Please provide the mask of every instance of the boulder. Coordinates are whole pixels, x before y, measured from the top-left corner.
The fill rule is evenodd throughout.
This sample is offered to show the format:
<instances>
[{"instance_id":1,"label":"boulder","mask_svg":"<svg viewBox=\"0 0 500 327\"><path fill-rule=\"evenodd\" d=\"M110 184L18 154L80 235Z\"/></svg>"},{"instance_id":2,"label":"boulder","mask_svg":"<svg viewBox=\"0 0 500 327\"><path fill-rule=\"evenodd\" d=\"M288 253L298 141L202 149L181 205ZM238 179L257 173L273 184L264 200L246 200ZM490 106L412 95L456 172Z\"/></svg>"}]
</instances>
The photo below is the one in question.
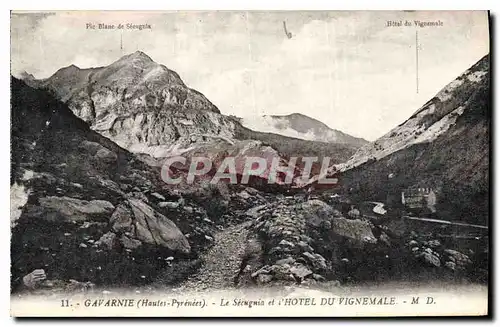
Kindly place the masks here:
<instances>
[{"instance_id":1,"label":"boulder","mask_svg":"<svg viewBox=\"0 0 500 327\"><path fill-rule=\"evenodd\" d=\"M291 266L288 264L283 264L281 265L275 265L271 266L271 272L274 278L274 279L281 280L290 281L294 281L295 279L291 272Z\"/></svg>"},{"instance_id":2,"label":"boulder","mask_svg":"<svg viewBox=\"0 0 500 327\"><path fill-rule=\"evenodd\" d=\"M133 214L127 201L118 206L111 216L110 221L111 226L114 232L121 234L122 233L128 233L135 229L133 223Z\"/></svg>"},{"instance_id":3,"label":"boulder","mask_svg":"<svg viewBox=\"0 0 500 327\"><path fill-rule=\"evenodd\" d=\"M22 280L23 280L24 287L25 286L30 289L34 289L40 286L46 279L47 278L44 270L42 269L35 269L30 273L24 276Z\"/></svg>"},{"instance_id":4,"label":"boulder","mask_svg":"<svg viewBox=\"0 0 500 327\"><path fill-rule=\"evenodd\" d=\"M142 244L142 242L136 239L131 238L125 235L122 235L120 238L120 242L124 248L132 250L139 248Z\"/></svg>"},{"instance_id":5,"label":"boulder","mask_svg":"<svg viewBox=\"0 0 500 327\"><path fill-rule=\"evenodd\" d=\"M51 221L59 220L70 221L101 221L108 220L110 216L115 208L109 201L101 200L95 200L89 201L67 197L48 196L46 197L39 198L40 208L38 213L41 217Z\"/></svg>"},{"instance_id":6,"label":"boulder","mask_svg":"<svg viewBox=\"0 0 500 327\"><path fill-rule=\"evenodd\" d=\"M468 256L462 253L455 250L447 249L445 250L444 251L444 256L448 258L447 259L448 261L454 263L457 270L464 270L468 268L472 263L472 262Z\"/></svg>"},{"instance_id":7,"label":"boulder","mask_svg":"<svg viewBox=\"0 0 500 327\"><path fill-rule=\"evenodd\" d=\"M260 195L258 190L254 188L250 187L246 187L244 191L251 195L256 196Z\"/></svg>"},{"instance_id":8,"label":"boulder","mask_svg":"<svg viewBox=\"0 0 500 327\"><path fill-rule=\"evenodd\" d=\"M176 225L172 221L161 214L142 201L137 199L128 199L119 205L111 217L110 222L113 230L117 233L126 233L129 238L134 239L146 244L161 246L174 251L178 251L186 254L190 252L190 246L186 238Z\"/></svg>"},{"instance_id":9,"label":"boulder","mask_svg":"<svg viewBox=\"0 0 500 327\"><path fill-rule=\"evenodd\" d=\"M249 193L244 190L245 191L242 191L236 194L240 197L246 200L247 199L248 199L252 196Z\"/></svg>"},{"instance_id":10,"label":"boulder","mask_svg":"<svg viewBox=\"0 0 500 327\"><path fill-rule=\"evenodd\" d=\"M144 202L145 203L149 203L149 200L145 194L139 190L140 191L133 190L135 191L130 192L126 194L127 198L133 198L138 199Z\"/></svg>"},{"instance_id":11,"label":"boulder","mask_svg":"<svg viewBox=\"0 0 500 327\"><path fill-rule=\"evenodd\" d=\"M424 248L424 252L437 256L439 258L440 256L441 255L430 248Z\"/></svg>"},{"instance_id":12,"label":"boulder","mask_svg":"<svg viewBox=\"0 0 500 327\"><path fill-rule=\"evenodd\" d=\"M113 152L103 147L103 148L98 150L94 156L94 157L97 161L102 162L109 164L113 163L117 161L117 155Z\"/></svg>"},{"instance_id":13,"label":"boulder","mask_svg":"<svg viewBox=\"0 0 500 327\"><path fill-rule=\"evenodd\" d=\"M318 270L326 270L327 268L326 261L324 257L319 254L315 253L316 254L312 254L308 252L305 252L301 255L305 258L310 262L313 267L314 268Z\"/></svg>"},{"instance_id":14,"label":"boulder","mask_svg":"<svg viewBox=\"0 0 500 327\"><path fill-rule=\"evenodd\" d=\"M379 241L383 243L384 244L389 247L391 246L391 242L389 237L385 232L381 232L380 236L379 237Z\"/></svg>"},{"instance_id":15,"label":"boulder","mask_svg":"<svg viewBox=\"0 0 500 327\"><path fill-rule=\"evenodd\" d=\"M269 274L271 271L271 267L267 265L265 265L256 271L251 274L251 277L254 278L261 274Z\"/></svg>"},{"instance_id":16,"label":"boulder","mask_svg":"<svg viewBox=\"0 0 500 327\"><path fill-rule=\"evenodd\" d=\"M298 265L295 265L290 268L290 272L297 277L303 280L304 279L309 276L313 274L313 273L310 269L305 266L301 264L296 264Z\"/></svg>"},{"instance_id":17,"label":"boulder","mask_svg":"<svg viewBox=\"0 0 500 327\"><path fill-rule=\"evenodd\" d=\"M441 242L438 240L432 240L428 242L427 241L427 246L429 246L429 247L434 249L439 247L441 246Z\"/></svg>"},{"instance_id":18,"label":"boulder","mask_svg":"<svg viewBox=\"0 0 500 327\"><path fill-rule=\"evenodd\" d=\"M314 280L319 281L317 282L322 282L326 281L325 277L324 277L321 275L317 274L313 274L312 276Z\"/></svg>"},{"instance_id":19,"label":"boulder","mask_svg":"<svg viewBox=\"0 0 500 327\"><path fill-rule=\"evenodd\" d=\"M371 244L375 244L377 240L373 234L371 226L367 221L359 220L355 219L355 220L343 218L339 218L332 220L332 233L338 236L347 238L351 240L355 243L359 245Z\"/></svg>"},{"instance_id":20,"label":"boulder","mask_svg":"<svg viewBox=\"0 0 500 327\"><path fill-rule=\"evenodd\" d=\"M328 226L324 226L324 222L328 222L333 217L337 215L334 209L323 201L316 199L302 203L301 208L303 211L306 218L306 223L311 226L315 228L323 228L328 229Z\"/></svg>"},{"instance_id":21,"label":"boulder","mask_svg":"<svg viewBox=\"0 0 500 327\"><path fill-rule=\"evenodd\" d=\"M390 220L384 222L383 227L385 232L391 237L396 237L398 238L407 236L409 232L408 228L410 227L404 219L388 219ZM418 236L415 232L415 234L409 236L410 239L414 239L418 238Z\"/></svg>"},{"instance_id":22,"label":"boulder","mask_svg":"<svg viewBox=\"0 0 500 327\"><path fill-rule=\"evenodd\" d=\"M318 281L313 278L308 278L310 279L301 280L300 284L302 288L303 287L312 287L318 284Z\"/></svg>"},{"instance_id":23,"label":"boulder","mask_svg":"<svg viewBox=\"0 0 500 327\"><path fill-rule=\"evenodd\" d=\"M293 243L284 239L280 241L278 245L283 248L293 248L296 246Z\"/></svg>"},{"instance_id":24,"label":"boulder","mask_svg":"<svg viewBox=\"0 0 500 327\"><path fill-rule=\"evenodd\" d=\"M97 242L96 240L95 244L108 250L112 250L113 249L115 244L116 244L116 240L117 238L115 233L111 232L108 232L101 236L101 237Z\"/></svg>"},{"instance_id":25,"label":"boulder","mask_svg":"<svg viewBox=\"0 0 500 327\"><path fill-rule=\"evenodd\" d=\"M255 207L254 207L247 210L245 214L245 215L250 217L256 219L260 217L262 213L260 213L269 207L266 205L260 205Z\"/></svg>"},{"instance_id":26,"label":"boulder","mask_svg":"<svg viewBox=\"0 0 500 327\"><path fill-rule=\"evenodd\" d=\"M300 240L297 244L297 245L302 251L307 252L313 252L314 250L309 244L304 241Z\"/></svg>"},{"instance_id":27,"label":"boulder","mask_svg":"<svg viewBox=\"0 0 500 327\"><path fill-rule=\"evenodd\" d=\"M154 193L151 193L151 197L152 196L161 201L165 201L165 197L160 194L156 192L152 192Z\"/></svg>"},{"instance_id":28,"label":"boulder","mask_svg":"<svg viewBox=\"0 0 500 327\"><path fill-rule=\"evenodd\" d=\"M418 242L414 240L412 240L408 243L409 247L410 247L412 248L418 246Z\"/></svg>"},{"instance_id":29,"label":"boulder","mask_svg":"<svg viewBox=\"0 0 500 327\"><path fill-rule=\"evenodd\" d=\"M273 277L272 275L264 274L259 274L256 279L256 281L258 285L262 285L267 284L272 281Z\"/></svg>"},{"instance_id":30,"label":"boulder","mask_svg":"<svg viewBox=\"0 0 500 327\"><path fill-rule=\"evenodd\" d=\"M453 262L449 261L447 262L446 262L444 266L449 269L453 271L457 270L456 269L456 264Z\"/></svg>"},{"instance_id":31,"label":"boulder","mask_svg":"<svg viewBox=\"0 0 500 327\"><path fill-rule=\"evenodd\" d=\"M177 202L161 202L157 205L161 208L166 208L175 209L179 207L179 203Z\"/></svg>"},{"instance_id":32,"label":"boulder","mask_svg":"<svg viewBox=\"0 0 500 327\"><path fill-rule=\"evenodd\" d=\"M288 264L290 265L294 263L295 261L296 260L291 257L286 257L288 258L281 259L275 262L277 263L274 264L280 265L284 264Z\"/></svg>"},{"instance_id":33,"label":"boulder","mask_svg":"<svg viewBox=\"0 0 500 327\"><path fill-rule=\"evenodd\" d=\"M66 285L65 290L67 292L76 292L74 291L84 292L88 291L94 288L95 286L96 285L90 282L82 282L72 279L70 279L68 284Z\"/></svg>"},{"instance_id":34,"label":"boulder","mask_svg":"<svg viewBox=\"0 0 500 327\"><path fill-rule=\"evenodd\" d=\"M308 244L309 244L314 241L313 240L312 238L306 235L303 234L299 236L300 241L302 241ZM307 252L311 252L313 251L309 251Z\"/></svg>"}]
</instances>

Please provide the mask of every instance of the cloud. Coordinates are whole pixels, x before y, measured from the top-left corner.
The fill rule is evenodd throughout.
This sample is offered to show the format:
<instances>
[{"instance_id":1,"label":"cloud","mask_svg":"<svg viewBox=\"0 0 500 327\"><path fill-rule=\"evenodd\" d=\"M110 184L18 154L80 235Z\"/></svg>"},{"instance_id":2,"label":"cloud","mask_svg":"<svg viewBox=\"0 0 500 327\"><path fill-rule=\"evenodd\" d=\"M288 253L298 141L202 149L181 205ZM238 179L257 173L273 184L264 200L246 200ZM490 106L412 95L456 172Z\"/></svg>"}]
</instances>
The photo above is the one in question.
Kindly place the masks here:
<instances>
[{"instance_id":1,"label":"cloud","mask_svg":"<svg viewBox=\"0 0 500 327\"><path fill-rule=\"evenodd\" d=\"M402 122L449 82L488 52L488 39L485 15L463 15L461 20L456 13L442 14L439 19L446 20L450 17L450 27L440 30L420 30L420 78L419 93L416 92L415 29L392 29L383 27L387 19L394 19L394 13L388 13L374 19L374 13L363 13L354 24L352 17L342 17L321 21L315 20L306 24L289 39L284 38L274 46L270 47L244 69L228 70L203 82L196 86L207 94L224 112L244 116L259 114L286 114L298 112L314 117L336 129L372 140L384 134L393 127ZM217 88L225 81L231 81L232 86ZM472 20L468 25L463 21ZM457 25L461 26L457 33Z\"/></svg>"},{"instance_id":2,"label":"cloud","mask_svg":"<svg viewBox=\"0 0 500 327\"><path fill-rule=\"evenodd\" d=\"M408 117L445 85L489 51L487 14L483 12L198 12L173 13L109 12L58 12L53 15L34 20L24 15L12 17L12 72L26 70L38 77L47 77L60 68L74 63L80 67L95 67L109 64L124 54L140 49L157 61L178 72L186 84L205 94L223 113L244 116L267 114L303 113L319 120L336 129L372 140L385 133ZM416 94L415 39L415 28L386 28L386 20L442 20L444 27L419 29L420 45L420 91ZM87 22L151 24L153 30L135 31L115 31L89 30L85 28ZM283 29L283 20L294 37L288 40ZM124 50L119 49L122 38Z\"/></svg>"}]
</instances>

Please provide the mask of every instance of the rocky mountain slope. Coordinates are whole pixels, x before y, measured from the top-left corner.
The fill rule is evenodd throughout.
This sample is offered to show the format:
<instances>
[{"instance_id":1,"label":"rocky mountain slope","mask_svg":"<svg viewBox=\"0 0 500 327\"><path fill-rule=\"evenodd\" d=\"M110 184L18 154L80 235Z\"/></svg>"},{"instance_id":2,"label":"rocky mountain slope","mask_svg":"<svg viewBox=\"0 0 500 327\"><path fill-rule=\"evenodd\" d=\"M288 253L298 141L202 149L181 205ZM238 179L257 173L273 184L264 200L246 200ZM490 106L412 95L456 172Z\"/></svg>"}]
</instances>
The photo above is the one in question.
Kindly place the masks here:
<instances>
[{"instance_id":1,"label":"rocky mountain slope","mask_svg":"<svg viewBox=\"0 0 500 327\"><path fill-rule=\"evenodd\" d=\"M273 133L295 138L314 141L327 142L350 145L357 148L369 143L364 139L351 136L338 130L332 129L325 124L315 119L299 113L293 113L288 115L265 115L261 117L249 117L241 119L242 125L253 130L268 133Z\"/></svg>"},{"instance_id":2,"label":"rocky mountain slope","mask_svg":"<svg viewBox=\"0 0 500 327\"><path fill-rule=\"evenodd\" d=\"M344 164L338 165L343 172L341 176L344 187L359 196L400 203L400 192L409 187L432 187L438 192L438 205L442 214L452 220L462 220L485 223L488 219L489 195L490 131L491 118L490 103L490 59L488 54L448 85L407 120L376 141L359 149L353 157Z\"/></svg>"},{"instance_id":3,"label":"rocky mountain slope","mask_svg":"<svg viewBox=\"0 0 500 327\"><path fill-rule=\"evenodd\" d=\"M178 265L189 272L199 253L213 242L212 236L223 218L219 215L211 215L200 203L210 204L200 195L197 203L176 190L166 188L160 177L160 171L150 167L122 148L89 128L87 124L75 116L67 106L44 91L33 89L23 82L13 78L11 84L12 95L11 124L11 224L12 228L11 267L13 289L30 286L31 272L43 270L44 288L84 286L86 282L109 285L138 285L154 281L162 271ZM215 194L209 196L214 201L221 201Z\"/></svg>"},{"instance_id":4,"label":"rocky mountain slope","mask_svg":"<svg viewBox=\"0 0 500 327\"><path fill-rule=\"evenodd\" d=\"M320 199L308 199L298 195L277 198L270 203L253 207L245 213L251 220L243 259L235 283L241 287L257 285L297 285L322 288L344 286L376 281L381 282L385 281L418 283L431 280L459 280L464 277L483 280L487 274L487 252L484 252L486 240L465 243L453 238L438 236L433 228L428 226L419 228L403 223L400 217L379 221L368 219L364 216L353 217L345 213L340 202L327 196L320 196Z\"/></svg>"},{"instance_id":5,"label":"rocky mountain slope","mask_svg":"<svg viewBox=\"0 0 500 327\"><path fill-rule=\"evenodd\" d=\"M133 152L147 153L157 157L165 156L166 153L179 152L190 144L206 140L213 136L233 137L234 133L234 124L232 120L220 114L219 110L200 93L186 86L176 72L170 70L164 66L156 63L143 52L138 51L123 57L106 67L81 69L73 65L61 69L47 79L30 83L30 85L49 89L61 100L66 103L75 114L90 125L92 129L109 138L119 145Z\"/></svg>"},{"instance_id":6,"label":"rocky mountain slope","mask_svg":"<svg viewBox=\"0 0 500 327\"><path fill-rule=\"evenodd\" d=\"M218 109L200 93L186 86L177 73L160 64L156 63L143 52L138 51L123 57L106 67L81 69L73 65L61 69L49 78L42 80L36 80L26 73L22 75L23 80L30 86L47 89L57 98L66 103L75 114L90 125L92 129L109 138L122 147L134 153L143 153L158 158L176 155L216 140L255 140L261 141L288 156L299 156L303 150L317 148L313 153L323 152L322 156L329 154L339 162L345 161L359 146L355 138L345 138L342 133L335 131L334 135L341 135L341 139L330 146L321 142L305 141L300 138L249 130L241 125L240 121L234 117L222 115ZM288 143L298 144L301 151L294 151L281 145ZM319 125L315 130L323 132L328 127ZM301 123L293 119L293 126ZM308 118L314 125L321 124Z\"/></svg>"},{"instance_id":7,"label":"rocky mountain slope","mask_svg":"<svg viewBox=\"0 0 500 327\"><path fill-rule=\"evenodd\" d=\"M489 88L489 56L485 56L474 65L441 90L438 94L419 109L408 119L375 141L362 147L342 166L342 170L350 169L370 160L377 160L415 144L431 143L455 125L458 118L475 105L471 100L478 100L473 98L480 88Z\"/></svg>"},{"instance_id":8,"label":"rocky mountain slope","mask_svg":"<svg viewBox=\"0 0 500 327\"><path fill-rule=\"evenodd\" d=\"M11 210L12 237L11 242L11 284L14 292L27 288L29 292L82 291L92 287L105 290L110 287L124 287L142 292L150 288L171 288L179 283L181 291L211 288L286 285L325 285L391 278L413 279L422 275L433 278L461 278L469 275L485 275L484 258L483 253L463 254L468 249L459 247L452 241L436 240L434 234L420 235L407 229L399 232L399 221L372 222L362 217L349 217L343 210L343 205L327 195L321 199L308 199L304 194L284 195L270 190L266 193L244 185L193 185L192 189L175 186L170 187L161 181L159 169L146 164L136 156L90 128L86 123L74 115L67 105L43 90L33 89L17 79L12 79ZM196 151L213 153L215 163L223 157L230 140L220 139L206 146L210 149L190 149L185 155L196 155ZM244 141L233 142L230 154L261 151L263 143L243 137ZM481 105L473 111L482 118ZM244 130L237 133L250 133L254 131Z\"/></svg>"},{"instance_id":9,"label":"rocky mountain slope","mask_svg":"<svg viewBox=\"0 0 500 327\"><path fill-rule=\"evenodd\" d=\"M34 87L49 90L54 96L67 104L74 114L89 124L91 129L112 140L120 146L134 153L146 154L142 157L146 162L160 167L164 157L179 155L190 157L193 152L199 155L206 150L205 157L216 157L222 161L229 153L244 152L251 146L255 153L267 153L270 148L282 160L288 162L289 157L318 156L320 161L326 156L331 157L331 163L341 163L354 153L358 146L341 142L331 143L319 142L289 137L276 134L253 131L241 125L237 118L220 114L219 110L200 93L187 87L176 73L153 61L145 54L139 51L123 57L106 67L81 69L73 65L59 70L52 76L44 80L35 80L25 73L25 82Z\"/></svg>"}]
</instances>

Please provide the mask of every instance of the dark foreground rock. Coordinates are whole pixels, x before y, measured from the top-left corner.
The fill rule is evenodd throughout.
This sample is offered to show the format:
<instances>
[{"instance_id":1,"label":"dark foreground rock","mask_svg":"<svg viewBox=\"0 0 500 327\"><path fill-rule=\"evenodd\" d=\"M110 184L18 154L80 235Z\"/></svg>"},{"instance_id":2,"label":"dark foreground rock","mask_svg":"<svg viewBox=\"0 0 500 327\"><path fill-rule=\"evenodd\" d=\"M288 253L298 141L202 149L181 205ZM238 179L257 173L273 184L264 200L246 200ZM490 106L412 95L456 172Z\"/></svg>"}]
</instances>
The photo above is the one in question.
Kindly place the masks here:
<instances>
[{"instance_id":1,"label":"dark foreground rock","mask_svg":"<svg viewBox=\"0 0 500 327\"><path fill-rule=\"evenodd\" d=\"M247 215L255 218L251 227L252 232L255 237L249 244L257 242L263 250L262 253L256 253L255 246L249 246L247 250L247 257L253 257L254 266L242 266L240 283L245 284L253 283L260 284L291 284L330 280L342 277L339 271L339 266L343 258L349 257L349 251L364 250L366 246L383 248L387 245L375 237L372 231L373 226L369 222L360 220L349 220L342 217L340 212L320 200L305 201L294 197L287 197L281 201L266 205L253 208L247 211Z\"/></svg>"}]
</instances>

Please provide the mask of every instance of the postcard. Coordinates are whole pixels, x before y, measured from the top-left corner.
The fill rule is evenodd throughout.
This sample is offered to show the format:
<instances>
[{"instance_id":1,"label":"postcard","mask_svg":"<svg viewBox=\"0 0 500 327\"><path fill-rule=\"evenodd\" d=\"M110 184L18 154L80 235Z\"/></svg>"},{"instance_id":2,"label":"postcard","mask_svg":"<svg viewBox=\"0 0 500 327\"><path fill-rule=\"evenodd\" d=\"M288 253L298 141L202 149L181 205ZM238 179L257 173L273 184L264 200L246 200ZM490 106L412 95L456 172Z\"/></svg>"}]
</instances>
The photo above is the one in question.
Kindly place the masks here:
<instances>
[{"instance_id":1,"label":"postcard","mask_svg":"<svg viewBox=\"0 0 500 327\"><path fill-rule=\"evenodd\" d=\"M11 170L10 175L11 315L17 317L345 317L485 316L489 314L491 105L489 11L11 11Z\"/></svg>"}]
</instances>

